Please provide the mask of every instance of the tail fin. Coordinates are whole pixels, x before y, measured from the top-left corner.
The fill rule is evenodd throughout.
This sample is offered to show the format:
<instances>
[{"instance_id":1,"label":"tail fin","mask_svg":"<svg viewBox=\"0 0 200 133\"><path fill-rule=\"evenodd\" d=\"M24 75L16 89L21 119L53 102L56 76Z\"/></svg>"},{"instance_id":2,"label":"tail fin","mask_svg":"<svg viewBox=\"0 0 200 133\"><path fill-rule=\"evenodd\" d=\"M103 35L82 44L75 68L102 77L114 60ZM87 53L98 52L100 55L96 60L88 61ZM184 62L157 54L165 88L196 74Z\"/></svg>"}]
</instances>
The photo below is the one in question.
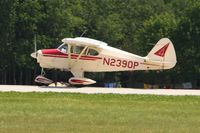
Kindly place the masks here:
<instances>
[{"instance_id":1,"label":"tail fin","mask_svg":"<svg viewBox=\"0 0 200 133\"><path fill-rule=\"evenodd\" d=\"M168 69L173 68L176 64L177 60L176 59L176 55L174 47L171 41L167 38L162 38L162 40L161 38L149 53L148 52L147 58L147 62L155 65L154 69ZM156 66L157 64L157 68Z\"/></svg>"}]
</instances>

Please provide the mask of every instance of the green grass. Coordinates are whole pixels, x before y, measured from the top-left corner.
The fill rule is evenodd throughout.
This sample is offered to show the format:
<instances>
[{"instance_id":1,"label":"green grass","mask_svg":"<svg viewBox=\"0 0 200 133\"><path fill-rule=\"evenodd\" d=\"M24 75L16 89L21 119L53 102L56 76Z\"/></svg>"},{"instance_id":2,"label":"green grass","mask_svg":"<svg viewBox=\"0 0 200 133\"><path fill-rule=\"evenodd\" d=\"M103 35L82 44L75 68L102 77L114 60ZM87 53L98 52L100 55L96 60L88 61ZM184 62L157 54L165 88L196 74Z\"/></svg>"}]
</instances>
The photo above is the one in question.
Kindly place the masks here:
<instances>
[{"instance_id":1,"label":"green grass","mask_svg":"<svg viewBox=\"0 0 200 133\"><path fill-rule=\"evenodd\" d=\"M3 133L11 132L12 133L16 132L21 133L53 133L57 132L62 133L97 133L131 133L136 132L140 133L145 132L149 133L162 132L180 133L189 132L200 132L200 97L184 96L164 96L142 95L124 95L102 94L95 94L91 95L83 94L55 93L26 93L7 92L3 93L0 93L0 132Z\"/></svg>"}]
</instances>

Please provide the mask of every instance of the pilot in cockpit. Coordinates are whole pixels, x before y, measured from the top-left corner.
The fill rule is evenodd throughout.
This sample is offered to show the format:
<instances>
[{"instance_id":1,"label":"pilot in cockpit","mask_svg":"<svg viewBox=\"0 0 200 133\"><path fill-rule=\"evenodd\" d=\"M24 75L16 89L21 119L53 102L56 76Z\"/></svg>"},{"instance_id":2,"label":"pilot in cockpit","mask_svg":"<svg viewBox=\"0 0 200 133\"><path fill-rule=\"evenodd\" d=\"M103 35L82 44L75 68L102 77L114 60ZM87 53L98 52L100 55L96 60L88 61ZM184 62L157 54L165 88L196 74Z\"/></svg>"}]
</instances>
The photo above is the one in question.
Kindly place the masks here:
<instances>
[{"instance_id":1,"label":"pilot in cockpit","mask_svg":"<svg viewBox=\"0 0 200 133\"><path fill-rule=\"evenodd\" d=\"M67 53L68 46L65 44L63 44L58 48L61 52L66 53Z\"/></svg>"}]
</instances>

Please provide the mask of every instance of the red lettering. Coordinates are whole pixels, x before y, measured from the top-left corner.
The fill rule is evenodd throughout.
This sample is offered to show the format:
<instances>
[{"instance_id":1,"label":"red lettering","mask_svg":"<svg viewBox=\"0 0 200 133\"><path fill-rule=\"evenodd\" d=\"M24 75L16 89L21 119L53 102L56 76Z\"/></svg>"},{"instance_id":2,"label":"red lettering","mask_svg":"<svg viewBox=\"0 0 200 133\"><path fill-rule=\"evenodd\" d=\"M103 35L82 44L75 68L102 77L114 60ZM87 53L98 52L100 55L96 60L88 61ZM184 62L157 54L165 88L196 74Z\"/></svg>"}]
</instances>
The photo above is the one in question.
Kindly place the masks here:
<instances>
[{"instance_id":1,"label":"red lettering","mask_svg":"<svg viewBox=\"0 0 200 133\"><path fill-rule=\"evenodd\" d=\"M104 58L103 61L103 65L114 66L126 68L132 69L131 68L135 69L135 67L139 66L139 62L130 61L117 59L109 58Z\"/></svg>"},{"instance_id":2,"label":"red lettering","mask_svg":"<svg viewBox=\"0 0 200 133\"><path fill-rule=\"evenodd\" d=\"M127 62L128 61L124 60L122 62L122 67L126 68L125 67L127 66Z\"/></svg>"},{"instance_id":3,"label":"red lettering","mask_svg":"<svg viewBox=\"0 0 200 133\"><path fill-rule=\"evenodd\" d=\"M134 64L133 68L136 68L134 67L139 66L139 63L138 62L134 62Z\"/></svg>"},{"instance_id":4,"label":"red lettering","mask_svg":"<svg viewBox=\"0 0 200 133\"><path fill-rule=\"evenodd\" d=\"M110 63L110 58L106 59L105 57L103 60L103 65L106 65L104 64L109 65Z\"/></svg>"},{"instance_id":5,"label":"red lettering","mask_svg":"<svg viewBox=\"0 0 200 133\"><path fill-rule=\"evenodd\" d=\"M132 61L128 61L128 68L132 68L133 66L133 62Z\"/></svg>"},{"instance_id":6,"label":"red lettering","mask_svg":"<svg viewBox=\"0 0 200 133\"><path fill-rule=\"evenodd\" d=\"M116 59L115 61L115 59L111 59L110 66L115 66Z\"/></svg>"},{"instance_id":7,"label":"red lettering","mask_svg":"<svg viewBox=\"0 0 200 133\"><path fill-rule=\"evenodd\" d=\"M118 59L117 62L116 66L119 67L121 66L121 60Z\"/></svg>"}]
</instances>

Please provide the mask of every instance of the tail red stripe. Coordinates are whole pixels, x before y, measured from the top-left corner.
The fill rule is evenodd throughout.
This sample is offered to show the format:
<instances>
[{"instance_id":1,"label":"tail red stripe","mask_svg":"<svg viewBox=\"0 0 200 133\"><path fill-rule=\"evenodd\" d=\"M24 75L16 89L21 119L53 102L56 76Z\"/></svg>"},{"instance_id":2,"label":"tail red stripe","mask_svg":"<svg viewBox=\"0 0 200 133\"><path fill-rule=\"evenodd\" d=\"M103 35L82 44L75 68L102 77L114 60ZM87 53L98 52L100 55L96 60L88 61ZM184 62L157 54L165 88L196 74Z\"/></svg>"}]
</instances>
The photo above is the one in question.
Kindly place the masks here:
<instances>
[{"instance_id":1,"label":"tail red stripe","mask_svg":"<svg viewBox=\"0 0 200 133\"><path fill-rule=\"evenodd\" d=\"M156 52L154 54L159 56L164 57L170 43L168 43Z\"/></svg>"}]
</instances>

